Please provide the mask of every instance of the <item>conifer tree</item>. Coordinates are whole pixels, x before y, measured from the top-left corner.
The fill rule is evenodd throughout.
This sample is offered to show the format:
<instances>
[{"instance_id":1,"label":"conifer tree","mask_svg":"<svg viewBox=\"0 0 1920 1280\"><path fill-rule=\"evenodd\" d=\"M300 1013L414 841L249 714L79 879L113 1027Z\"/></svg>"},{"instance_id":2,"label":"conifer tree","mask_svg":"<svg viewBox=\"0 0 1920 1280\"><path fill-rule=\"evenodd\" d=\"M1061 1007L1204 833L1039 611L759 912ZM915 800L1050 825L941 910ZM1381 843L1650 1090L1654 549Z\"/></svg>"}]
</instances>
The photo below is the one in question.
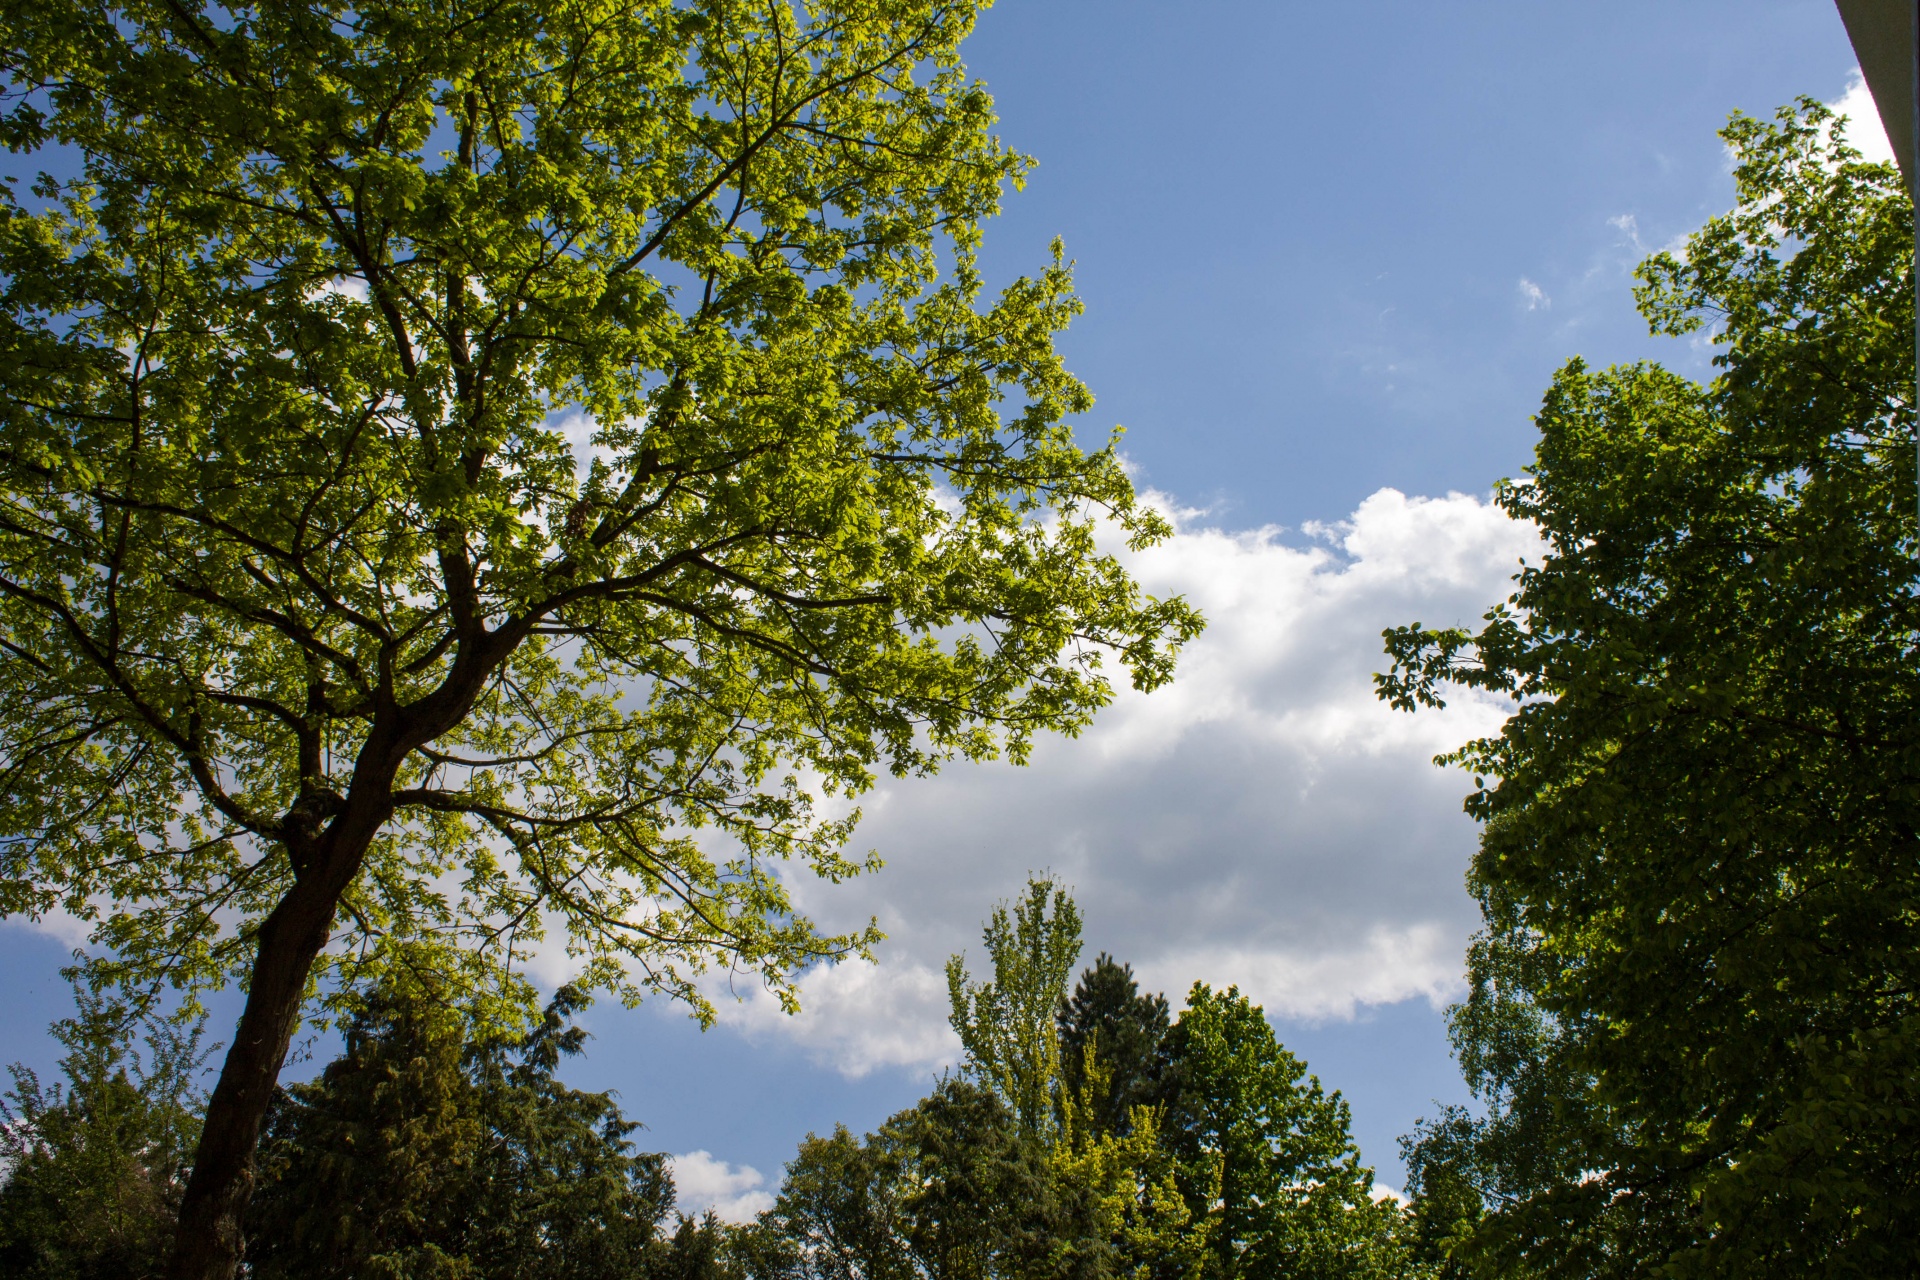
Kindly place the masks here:
<instances>
[{"instance_id":1,"label":"conifer tree","mask_svg":"<svg viewBox=\"0 0 1920 1280\"><path fill-rule=\"evenodd\" d=\"M1064 1084L1069 1093L1082 1092L1088 1085L1087 1059L1090 1053L1098 1059L1106 1079L1089 1122L1099 1133L1127 1133L1133 1109L1163 1104L1166 1072L1166 1037L1170 1027L1169 1006L1163 994L1141 994L1130 965L1122 964L1103 952L1080 977L1073 992L1062 1005L1057 1019Z\"/></svg>"}]
</instances>

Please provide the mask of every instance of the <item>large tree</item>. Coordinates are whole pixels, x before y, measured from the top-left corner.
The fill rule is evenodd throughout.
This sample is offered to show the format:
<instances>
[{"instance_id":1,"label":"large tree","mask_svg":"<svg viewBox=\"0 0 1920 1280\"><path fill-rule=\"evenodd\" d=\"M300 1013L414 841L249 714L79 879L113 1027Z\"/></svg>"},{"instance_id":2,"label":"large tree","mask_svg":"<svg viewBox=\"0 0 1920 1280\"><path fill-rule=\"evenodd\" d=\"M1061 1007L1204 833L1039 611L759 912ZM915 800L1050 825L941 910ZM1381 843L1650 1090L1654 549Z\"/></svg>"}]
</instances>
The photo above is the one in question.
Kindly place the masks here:
<instances>
[{"instance_id":1,"label":"large tree","mask_svg":"<svg viewBox=\"0 0 1920 1280\"><path fill-rule=\"evenodd\" d=\"M294 0L7 0L0 136L35 179L0 198L0 912L33 915L61 907L95 923L106 978L245 983L246 1003L212 1094L182 1213L175 1274L220 1277L235 1265L259 1126L305 1000L397 965L439 970L509 998L526 951L555 928L597 986L698 997L697 974L715 961L755 972L789 999L794 966L868 945L873 931L825 938L793 913L777 867L791 858L832 879L853 873L844 822L815 820L808 799L963 756L1024 755L1037 731L1078 728L1109 695L1102 654L1150 689L1198 621L1182 603L1148 601L1095 541L1098 521L1138 544L1167 531L1135 498L1113 447L1082 453L1064 420L1091 403L1052 347L1077 305L1061 261L983 301L978 226L1029 165L991 135L991 101L957 61L974 0L833 0L801 9L718 0L400 0L364 8Z\"/></svg>"},{"instance_id":2,"label":"large tree","mask_svg":"<svg viewBox=\"0 0 1920 1280\"><path fill-rule=\"evenodd\" d=\"M1478 775L1468 809L1486 825L1470 878L1487 923L1469 958L1473 991L1453 1019L1461 1060L1486 1107L1431 1124L1411 1153L1419 1185L1456 1202L1452 1256L1491 1275L1774 1277L1911 1274L1920 1252L1920 565L1915 519L1912 213L1897 171L1846 150L1826 109L1808 101L1768 122L1736 116L1723 135L1736 158L1737 208L1640 268L1639 305L1657 334L1694 334L1716 354L1706 384L1647 363L1596 371L1575 360L1557 374L1537 420L1541 437L1527 479L1497 491L1503 509L1540 527L1548 548L1478 632L1411 627L1390 632L1385 694L1404 707L1439 703L1450 684L1500 691L1519 703L1503 730L1452 757Z\"/></svg>"}]
</instances>

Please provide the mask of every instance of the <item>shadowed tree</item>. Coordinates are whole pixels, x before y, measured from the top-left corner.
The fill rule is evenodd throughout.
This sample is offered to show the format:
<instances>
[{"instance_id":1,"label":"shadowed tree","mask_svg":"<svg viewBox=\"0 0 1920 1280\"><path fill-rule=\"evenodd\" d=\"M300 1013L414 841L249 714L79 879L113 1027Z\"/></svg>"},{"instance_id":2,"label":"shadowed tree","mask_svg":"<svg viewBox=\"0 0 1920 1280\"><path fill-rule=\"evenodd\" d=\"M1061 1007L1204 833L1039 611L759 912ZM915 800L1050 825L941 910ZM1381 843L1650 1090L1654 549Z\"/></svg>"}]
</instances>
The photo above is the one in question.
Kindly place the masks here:
<instances>
[{"instance_id":1,"label":"shadowed tree","mask_svg":"<svg viewBox=\"0 0 1920 1280\"><path fill-rule=\"evenodd\" d=\"M1163 1104L1166 1068L1165 1039L1170 1026L1169 1007L1163 994L1141 995L1130 966L1119 963L1103 952L1081 975L1071 996L1062 1004L1057 1018L1063 1077L1067 1089L1077 1095L1087 1090L1087 1054L1090 1046L1106 1073L1105 1087L1095 1093L1095 1112L1087 1119L1097 1133L1127 1133L1133 1108Z\"/></svg>"},{"instance_id":2,"label":"shadowed tree","mask_svg":"<svg viewBox=\"0 0 1920 1280\"><path fill-rule=\"evenodd\" d=\"M1410 1160L1431 1215L1478 1274L1682 1279L1910 1275L1920 1254L1920 544L1915 535L1912 199L1894 166L1863 164L1827 108L1807 100L1767 121L1736 115L1722 134L1735 161L1736 208L1638 269L1637 301L1652 330L1715 350L1707 383L1646 363L1596 370L1574 359L1555 375L1536 420L1540 437L1526 478L1497 490L1502 509L1537 526L1548 545L1479 629L1392 629L1381 694L1402 708L1441 704L1453 686L1486 690L1518 704L1500 731L1447 757L1475 775L1467 810L1484 824L1470 879L1486 924L1469 953L1470 996L1452 1012L1455 1051L1483 1107L1441 1115L1418 1136Z\"/></svg>"},{"instance_id":3,"label":"shadowed tree","mask_svg":"<svg viewBox=\"0 0 1920 1280\"><path fill-rule=\"evenodd\" d=\"M639 1126L623 1117L610 1096L570 1089L554 1075L564 1057L580 1052L585 1034L567 1019L585 1003L575 990L563 987L532 1032L515 1040L467 1041L465 1021L436 1001L386 990L374 993L347 1025L347 1050L314 1081L282 1091L271 1114L261 1154L261 1183L249 1208L248 1274L262 1280L344 1280L367 1275L472 1277L476 1280L649 1280L713 1274L716 1228L696 1223L676 1234L662 1230L674 1205L673 1186L662 1155L634 1152L631 1136Z\"/></svg>"},{"instance_id":4,"label":"shadowed tree","mask_svg":"<svg viewBox=\"0 0 1920 1280\"><path fill-rule=\"evenodd\" d=\"M510 1025L528 1006L516 966L551 927L582 957L589 986L700 998L695 979L712 962L748 970L790 998L794 967L869 945L872 929L829 938L795 915L775 866L790 858L833 880L862 869L842 852L850 823L816 820L808 801L954 758L1024 757L1036 732L1077 729L1110 695L1103 657L1151 689L1199 621L1182 603L1146 600L1094 535L1151 543L1168 526L1138 505L1114 449L1082 453L1063 419L1091 404L1053 349L1077 305L1062 261L983 299L978 227L1029 164L993 137L991 100L957 60L977 7L968 0L834 0L805 8L714 0L405 0L368 9L299 0L7 0L0 137L16 155L0 218L0 912L34 914L61 906L97 923L102 978L204 985L244 977L247 1001L212 1093L182 1208L175 1276L226 1277L237 1262L259 1128L308 995L357 990L398 962L463 983L487 1019Z\"/></svg>"}]
</instances>

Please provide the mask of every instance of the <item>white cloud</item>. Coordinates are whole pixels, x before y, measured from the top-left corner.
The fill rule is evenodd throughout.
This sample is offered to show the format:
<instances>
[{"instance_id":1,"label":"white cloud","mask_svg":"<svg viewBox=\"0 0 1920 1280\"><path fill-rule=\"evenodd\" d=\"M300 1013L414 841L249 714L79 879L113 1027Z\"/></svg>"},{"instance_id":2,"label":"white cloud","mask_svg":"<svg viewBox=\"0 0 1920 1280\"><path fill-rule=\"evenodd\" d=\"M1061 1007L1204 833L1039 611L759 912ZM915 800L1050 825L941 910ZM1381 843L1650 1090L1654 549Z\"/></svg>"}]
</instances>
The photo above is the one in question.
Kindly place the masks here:
<instances>
[{"instance_id":1,"label":"white cloud","mask_svg":"<svg viewBox=\"0 0 1920 1280\"><path fill-rule=\"evenodd\" d=\"M723 1220L736 1223L748 1222L773 1204L774 1196L764 1188L765 1176L750 1166L737 1166L716 1158L703 1149L669 1157L668 1161L677 1193L678 1208L681 1213L697 1217L710 1210Z\"/></svg>"},{"instance_id":2,"label":"white cloud","mask_svg":"<svg viewBox=\"0 0 1920 1280\"><path fill-rule=\"evenodd\" d=\"M1494 699L1463 695L1442 712L1396 713L1373 697L1372 674L1384 665L1379 632L1396 624L1468 625L1509 592L1519 557L1537 554L1536 535L1478 497L1412 498L1384 488L1335 526L1308 526L1309 545L1290 545L1275 528L1233 532L1207 526L1201 513L1175 513L1180 532L1164 545L1126 558L1146 591L1184 595L1208 616L1209 630L1184 654L1175 684L1149 696L1123 690L1079 740L1044 740L1026 769L997 764L952 767L937 779L886 782L868 798L856 848L878 847L889 863L880 874L832 887L797 878L799 905L833 928L855 926L876 915L890 935L879 962L815 971L802 984L803 1015L789 1020L762 994L720 1002L721 1018L753 1035L785 1035L849 1077L887 1066L933 1067L953 1061L940 968L947 954L966 949L978 965L980 920L1032 870L1051 870L1072 884L1088 925L1088 952L1110 949L1177 1004L1192 980L1238 985L1278 1016L1348 1018L1363 1006L1420 998L1441 1003L1459 990L1463 945L1478 917L1461 881L1476 833L1459 808L1467 780L1430 763L1434 754L1499 728L1507 708Z\"/></svg>"},{"instance_id":3,"label":"white cloud","mask_svg":"<svg viewBox=\"0 0 1920 1280\"><path fill-rule=\"evenodd\" d=\"M1893 163L1895 157L1877 109L1858 67L1851 71L1846 92L1837 100L1828 104L1836 113L1849 117L1845 135L1850 145L1859 150L1866 161Z\"/></svg>"},{"instance_id":4,"label":"white cloud","mask_svg":"<svg viewBox=\"0 0 1920 1280\"><path fill-rule=\"evenodd\" d=\"M847 1076L858 1077L885 1066L938 1067L958 1062L959 1042L945 1021L948 1002L944 974L923 964L903 962L882 966L858 960L809 973L803 983L802 1011L791 1018L780 1010L777 1002L758 993L743 1001L723 998L717 990L710 991L721 1020L753 1037L771 1034L787 1037L812 1051L817 1058L833 1061Z\"/></svg>"},{"instance_id":5,"label":"white cloud","mask_svg":"<svg viewBox=\"0 0 1920 1280\"><path fill-rule=\"evenodd\" d=\"M1175 684L1149 696L1124 689L1079 740L1043 739L1030 766L955 766L938 778L887 782L866 798L856 849L879 848L890 864L880 873L834 887L797 875L792 886L799 905L831 929L856 928L875 915L890 935L877 964L858 962L813 971L802 982L803 1013L787 1018L763 991L735 1000L718 974L710 986L721 1020L753 1038L782 1037L850 1078L884 1068L935 1069L957 1060L941 969L947 954L968 950L978 965L980 921L1033 870L1050 870L1072 884L1088 924L1088 952L1111 950L1178 1005L1191 981L1238 985L1275 1015L1309 1019L1350 1018L1364 1007L1420 998L1438 1004L1459 991L1462 948L1478 917L1461 884L1475 830L1459 809L1466 780L1431 764L1434 754L1498 729L1507 708L1487 696L1460 696L1444 712L1396 713L1374 699L1371 675L1383 665L1379 631L1394 624L1467 625L1508 592L1518 558L1538 552L1535 534L1478 497L1419 498L1383 488L1337 525L1306 525L1307 545L1291 545L1275 527L1235 532L1208 526L1203 512L1168 510L1179 530L1165 545L1124 557L1147 592L1184 595L1209 618L1208 631L1185 652ZM745 1217L770 1202L760 1174L695 1152L674 1159L684 1205ZM577 968L557 934L531 960L541 977L557 982ZM30 926L77 944L86 927L57 912Z\"/></svg>"},{"instance_id":6,"label":"white cloud","mask_svg":"<svg viewBox=\"0 0 1920 1280\"><path fill-rule=\"evenodd\" d=\"M1551 308L1551 299L1540 286L1526 277L1522 277L1518 283L1517 289L1525 309L1530 311Z\"/></svg>"}]
</instances>

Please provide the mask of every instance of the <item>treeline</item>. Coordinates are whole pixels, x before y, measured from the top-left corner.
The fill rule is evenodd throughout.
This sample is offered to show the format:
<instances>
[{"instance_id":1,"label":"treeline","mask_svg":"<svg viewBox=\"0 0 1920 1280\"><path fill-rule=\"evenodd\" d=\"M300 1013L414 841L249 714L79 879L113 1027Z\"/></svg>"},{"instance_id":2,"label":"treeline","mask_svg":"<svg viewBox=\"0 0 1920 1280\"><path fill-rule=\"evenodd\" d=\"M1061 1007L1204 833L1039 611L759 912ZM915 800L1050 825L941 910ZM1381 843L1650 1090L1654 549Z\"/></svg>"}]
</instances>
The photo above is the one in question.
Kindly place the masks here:
<instances>
[{"instance_id":1,"label":"treeline","mask_svg":"<svg viewBox=\"0 0 1920 1280\"><path fill-rule=\"evenodd\" d=\"M247 1222L246 1274L266 1280L375 1276L553 1280L844 1280L891 1277L1385 1278L1422 1271L1408 1214L1381 1198L1351 1139L1347 1106L1277 1042L1263 1012L1239 992L1194 984L1177 1018L1163 996L1141 993L1129 967L1101 954L1067 991L1080 950L1080 915L1063 888L1035 879L1018 900L995 911L984 933L991 973L973 981L959 956L949 965L953 1022L966 1056L923 1100L861 1137L844 1128L802 1142L772 1208L742 1227L678 1214L666 1157L635 1150L634 1130L611 1096L568 1088L556 1072L583 1044L577 991L561 989L538 1024L519 1036L472 1039L469 1020L420 991L383 990L365 1001L345 1029L343 1052L311 1081L281 1089L270 1112ZM16 1066L6 1133L8 1172L0 1194L0 1270L24 1280L103 1280L159 1273L198 1125L198 1035L152 1027L138 1052L114 1008L84 996L78 1016L57 1026L67 1084L49 1088Z\"/></svg>"}]
</instances>

